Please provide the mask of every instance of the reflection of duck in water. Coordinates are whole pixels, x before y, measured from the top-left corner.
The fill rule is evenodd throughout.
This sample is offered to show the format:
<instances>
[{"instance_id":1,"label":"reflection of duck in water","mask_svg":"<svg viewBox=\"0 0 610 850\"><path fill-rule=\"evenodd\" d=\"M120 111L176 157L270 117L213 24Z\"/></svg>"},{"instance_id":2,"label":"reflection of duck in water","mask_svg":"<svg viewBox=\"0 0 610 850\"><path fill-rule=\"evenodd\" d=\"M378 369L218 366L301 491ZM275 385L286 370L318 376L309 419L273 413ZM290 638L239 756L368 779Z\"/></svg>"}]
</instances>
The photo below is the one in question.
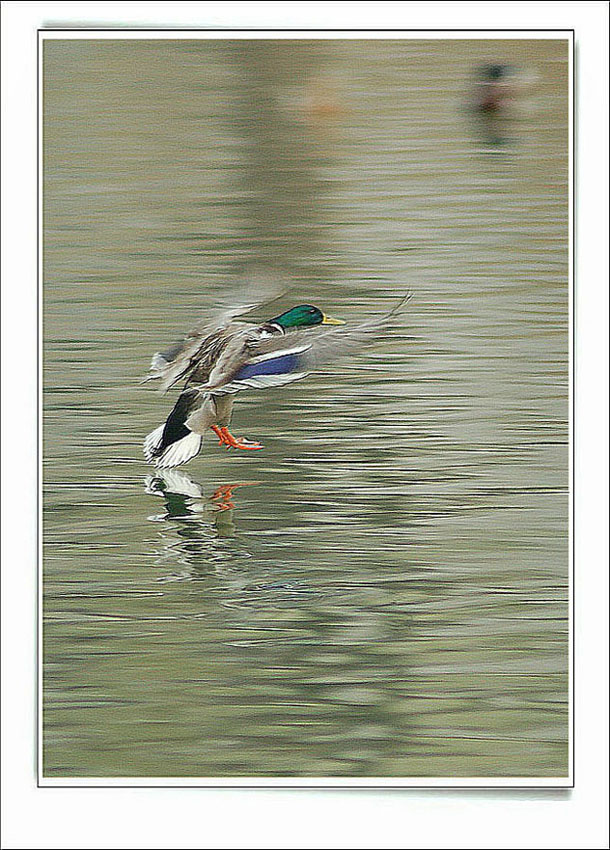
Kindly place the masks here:
<instances>
[{"instance_id":1,"label":"reflection of duck in water","mask_svg":"<svg viewBox=\"0 0 610 850\"><path fill-rule=\"evenodd\" d=\"M209 576L209 568L240 586L245 582L245 577L240 577L243 565L251 559L251 553L234 540L236 529L233 517L235 507L234 492L237 488L255 485L259 482L243 482L227 485L221 485L211 492L204 491L203 487L179 470L164 470L145 478L146 493L163 498L167 513L150 517L151 521L162 522L165 527L161 534L163 545L158 554L158 564L182 565L184 571L172 573L160 580L171 581Z\"/></svg>"},{"instance_id":2,"label":"reflection of duck in water","mask_svg":"<svg viewBox=\"0 0 610 850\"><path fill-rule=\"evenodd\" d=\"M233 408L233 394L245 389L277 387L304 377L324 362L352 350L354 346L379 335L387 319L365 323L346 331L312 331L315 326L345 324L342 320L330 319L317 307L310 305L296 306L259 325L235 320L257 305L245 304L225 311L213 321L201 323L182 340L163 353L155 353L147 380L160 378L162 390L166 390L184 377L186 384L166 422L147 436L144 445L145 458L160 468L171 468L187 462L199 453L204 435L210 429L215 432L221 446L250 450L263 449L260 443L234 437L228 430Z\"/></svg>"},{"instance_id":3,"label":"reflection of duck in water","mask_svg":"<svg viewBox=\"0 0 610 850\"><path fill-rule=\"evenodd\" d=\"M164 524L160 534L162 546L157 550L156 566L170 568L171 572L160 577L159 581L167 582L215 579L221 581L221 589L215 589L230 607L247 609L261 605L292 605L311 594L304 581L284 578L282 560L274 562L267 552L262 558L257 557L257 543L236 533L234 518L236 496L234 492L240 488L258 485L258 480L220 485L210 493L180 470L162 470L145 478L146 493L164 498L166 514L148 517L152 521Z\"/></svg>"},{"instance_id":4,"label":"reflection of duck in water","mask_svg":"<svg viewBox=\"0 0 610 850\"><path fill-rule=\"evenodd\" d=\"M235 508L234 491L242 487L253 486L258 482L243 482L220 485L207 497L201 485L195 482L188 476L178 470L163 470L154 475L147 476L145 480L146 493L164 497L167 512L163 519L190 519L207 514L213 516L213 523L219 536L231 536L235 528L232 519L232 513Z\"/></svg>"}]
</instances>

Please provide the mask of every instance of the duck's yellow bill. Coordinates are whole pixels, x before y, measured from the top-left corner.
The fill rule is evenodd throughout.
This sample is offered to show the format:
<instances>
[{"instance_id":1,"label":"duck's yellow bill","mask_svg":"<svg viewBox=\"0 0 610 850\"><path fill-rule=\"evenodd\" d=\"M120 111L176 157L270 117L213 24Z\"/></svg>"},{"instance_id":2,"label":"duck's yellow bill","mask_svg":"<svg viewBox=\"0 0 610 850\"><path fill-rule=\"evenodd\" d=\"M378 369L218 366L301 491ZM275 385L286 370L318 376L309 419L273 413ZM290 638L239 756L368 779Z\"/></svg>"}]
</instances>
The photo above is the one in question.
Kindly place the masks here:
<instances>
[{"instance_id":1,"label":"duck's yellow bill","mask_svg":"<svg viewBox=\"0 0 610 850\"><path fill-rule=\"evenodd\" d=\"M322 324L337 325L342 325L346 323L344 320L332 318L327 316L328 315L323 314Z\"/></svg>"}]
</instances>

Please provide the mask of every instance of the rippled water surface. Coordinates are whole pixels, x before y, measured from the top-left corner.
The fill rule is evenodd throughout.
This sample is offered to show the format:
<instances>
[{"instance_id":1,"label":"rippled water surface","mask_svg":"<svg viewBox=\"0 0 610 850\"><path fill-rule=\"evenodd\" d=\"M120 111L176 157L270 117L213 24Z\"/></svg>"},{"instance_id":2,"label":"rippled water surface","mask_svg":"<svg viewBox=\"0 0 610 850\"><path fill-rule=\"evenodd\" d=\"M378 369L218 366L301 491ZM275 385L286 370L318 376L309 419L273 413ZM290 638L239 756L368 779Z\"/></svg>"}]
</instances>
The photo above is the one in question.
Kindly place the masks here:
<instances>
[{"instance_id":1,"label":"rippled water surface","mask_svg":"<svg viewBox=\"0 0 610 850\"><path fill-rule=\"evenodd\" d=\"M563 776L568 758L568 222L567 42L215 42L53 41L44 47L44 761L45 776L277 776L282 777ZM291 283L285 304L311 302L351 323L386 311L407 288L415 295L387 340L298 384L237 399L233 431L263 441L264 452L227 453L210 440L191 464L161 477L143 462L141 438L164 419L174 400L138 384L154 351L170 342L251 271L269 268ZM510 62L532 78L505 115L474 117L469 105L474 68L486 61Z\"/></svg>"}]
</instances>

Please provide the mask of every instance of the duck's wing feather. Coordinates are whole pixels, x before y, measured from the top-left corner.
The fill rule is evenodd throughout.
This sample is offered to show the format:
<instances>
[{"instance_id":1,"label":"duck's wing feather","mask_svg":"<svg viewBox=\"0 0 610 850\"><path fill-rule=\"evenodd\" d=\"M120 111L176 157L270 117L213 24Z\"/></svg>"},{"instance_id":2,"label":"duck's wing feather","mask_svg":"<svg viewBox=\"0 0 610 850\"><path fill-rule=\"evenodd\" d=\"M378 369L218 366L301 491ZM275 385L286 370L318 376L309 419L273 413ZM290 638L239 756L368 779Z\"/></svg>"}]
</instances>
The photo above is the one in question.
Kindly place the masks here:
<instances>
[{"instance_id":1,"label":"duck's wing feather","mask_svg":"<svg viewBox=\"0 0 610 850\"><path fill-rule=\"evenodd\" d=\"M399 310L411 298L409 293L387 314L350 328L312 331L295 331L282 336L256 342L239 340L239 351L236 345L232 351L227 350L211 373L209 380L201 389L219 394L235 393L243 389L277 387L300 379L326 363L340 357L349 356L362 347L381 339Z\"/></svg>"},{"instance_id":2,"label":"duck's wing feather","mask_svg":"<svg viewBox=\"0 0 610 850\"><path fill-rule=\"evenodd\" d=\"M255 309L275 300L284 293L275 279L263 284L258 278L253 278L240 295L234 294L226 298L224 304L200 320L183 338L164 350L153 355L149 372L142 380L142 384L151 380L161 380L160 391L164 392L182 378L188 377L198 363L200 353L206 348L206 341L213 335L227 328L235 320L246 315Z\"/></svg>"}]
</instances>

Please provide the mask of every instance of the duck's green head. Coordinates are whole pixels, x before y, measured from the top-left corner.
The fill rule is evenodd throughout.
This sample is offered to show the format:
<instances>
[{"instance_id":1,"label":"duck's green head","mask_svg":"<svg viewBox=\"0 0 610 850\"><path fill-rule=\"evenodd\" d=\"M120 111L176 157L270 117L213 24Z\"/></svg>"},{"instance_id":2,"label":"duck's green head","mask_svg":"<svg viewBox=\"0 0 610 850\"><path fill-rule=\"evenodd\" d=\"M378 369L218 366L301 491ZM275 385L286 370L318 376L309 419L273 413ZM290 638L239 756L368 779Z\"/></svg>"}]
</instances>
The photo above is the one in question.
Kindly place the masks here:
<instances>
[{"instance_id":1,"label":"duck's green head","mask_svg":"<svg viewBox=\"0 0 610 850\"><path fill-rule=\"evenodd\" d=\"M346 323L343 320L331 318L327 316L317 307L310 305L300 305L294 307L271 320L271 323L278 325L284 329L307 327L322 324L341 325Z\"/></svg>"}]
</instances>

